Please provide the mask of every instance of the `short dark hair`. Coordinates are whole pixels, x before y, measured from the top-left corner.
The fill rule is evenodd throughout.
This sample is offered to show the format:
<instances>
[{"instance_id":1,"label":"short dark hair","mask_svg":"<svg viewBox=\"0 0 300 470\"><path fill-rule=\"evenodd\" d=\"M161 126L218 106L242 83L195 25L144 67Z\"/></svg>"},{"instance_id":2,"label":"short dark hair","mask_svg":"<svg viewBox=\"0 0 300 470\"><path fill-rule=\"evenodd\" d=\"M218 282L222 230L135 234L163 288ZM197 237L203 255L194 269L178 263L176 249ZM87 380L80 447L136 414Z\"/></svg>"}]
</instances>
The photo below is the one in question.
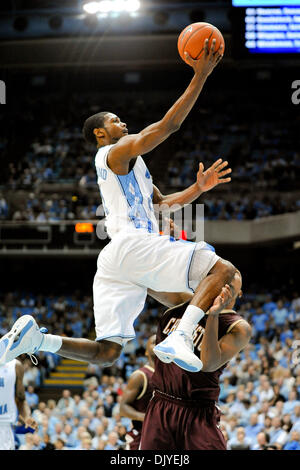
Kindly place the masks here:
<instances>
[{"instance_id":1,"label":"short dark hair","mask_svg":"<svg viewBox=\"0 0 300 470\"><path fill-rule=\"evenodd\" d=\"M85 120L82 131L85 139L88 143L94 144L96 139L96 137L94 133L93 132L95 128L103 128L105 127L104 123L105 117L109 112L107 111L103 111L105 112L100 112L91 116Z\"/></svg>"}]
</instances>

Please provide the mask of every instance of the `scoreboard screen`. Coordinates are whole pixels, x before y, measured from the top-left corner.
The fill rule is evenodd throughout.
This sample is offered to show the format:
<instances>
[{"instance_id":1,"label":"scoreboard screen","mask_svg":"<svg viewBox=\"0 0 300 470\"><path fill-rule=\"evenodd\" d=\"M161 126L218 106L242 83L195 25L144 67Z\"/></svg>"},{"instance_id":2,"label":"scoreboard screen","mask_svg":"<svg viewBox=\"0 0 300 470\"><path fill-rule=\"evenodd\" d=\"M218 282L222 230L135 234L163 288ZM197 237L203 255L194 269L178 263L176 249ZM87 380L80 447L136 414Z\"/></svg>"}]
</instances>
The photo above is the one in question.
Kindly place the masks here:
<instances>
[{"instance_id":1,"label":"scoreboard screen","mask_svg":"<svg viewBox=\"0 0 300 470\"><path fill-rule=\"evenodd\" d=\"M234 47L245 55L256 54L300 54L300 0L288 0L284 1L274 0L232 0L233 10L233 25Z\"/></svg>"}]
</instances>

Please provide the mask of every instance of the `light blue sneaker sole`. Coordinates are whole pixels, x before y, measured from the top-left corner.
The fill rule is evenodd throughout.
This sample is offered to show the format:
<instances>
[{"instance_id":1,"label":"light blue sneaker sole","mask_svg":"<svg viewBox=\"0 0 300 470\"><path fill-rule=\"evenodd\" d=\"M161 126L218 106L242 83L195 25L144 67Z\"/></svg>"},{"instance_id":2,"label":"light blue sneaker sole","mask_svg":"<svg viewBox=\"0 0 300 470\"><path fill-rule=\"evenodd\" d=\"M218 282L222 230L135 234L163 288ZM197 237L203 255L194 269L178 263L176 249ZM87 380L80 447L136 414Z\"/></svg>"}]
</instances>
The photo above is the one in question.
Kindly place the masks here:
<instances>
[{"instance_id":1,"label":"light blue sneaker sole","mask_svg":"<svg viewBox=\"0 0 300 470\"><path fill-rule=\"evenodd\" d=\"M169 363L172 362L175 356L175 350L171 347L163 347L159 344L154 347L153 351L160 360L165 363Z\"/></svg>"},{"instance_id":2,"label":"light blue sneaker sole","mask_svg":"<svg viewBox=\"0 0 300 470\"><path fill-rule=\"evenodd\" d=\"M17 349L20 345L25 334L31 329L34 324L33 318L29 315L24 315L17 320L10 331L0 340L0 365L4 365L5 363L9 362L20 355L26 352L22 350L22 349L18 351Z\"/></svg>"},{"instance_id":3,"label":"light blue sneaker sole","mask_svg":"<svg viewBox=\"0 0 300 470\"><path fill-rule=\"evenodd\" d=\"M193 373L198 372L202 369L202 365L198 367L187 364L185 361L178 359L174 359L173 361L176 365L185 370Z\"/></svg>"},{"instance_id":4,"label":"light blue sneaker sole","mask_svg":"<svg viewBox=\"0 0 300 470\"><path fill-rule=\"evenodd\" d=\"M158 344L158 346L157 344L153 350L153 351L160 360L165 363L169 363L173 362L179 367L189 372L193 373L198 372L202 369L203 365L200 359L199 360L199 367L191 365L185 361L178 358L176 358L175 350L171 347L163 347Z\"/></svg>"}]
</instances>

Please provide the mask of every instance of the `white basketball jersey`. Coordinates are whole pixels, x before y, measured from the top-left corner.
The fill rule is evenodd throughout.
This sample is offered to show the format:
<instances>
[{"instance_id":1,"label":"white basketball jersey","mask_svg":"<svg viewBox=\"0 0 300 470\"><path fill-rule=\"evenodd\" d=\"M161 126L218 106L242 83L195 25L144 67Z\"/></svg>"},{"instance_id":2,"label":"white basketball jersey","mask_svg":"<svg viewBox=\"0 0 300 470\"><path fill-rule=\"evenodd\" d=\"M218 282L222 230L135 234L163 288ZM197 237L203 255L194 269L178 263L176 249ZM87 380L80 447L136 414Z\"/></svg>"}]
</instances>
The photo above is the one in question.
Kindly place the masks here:
<instances>
[{"instance_id":1,"label":"white basketball jersey","mask_svg":"<svg viewBox=\"0 0 300 470\"><path fill-rule=\"evenodd\" d=\"M106 219L105 223L108 235L112 238L117 233L121 230L134 230L138 229L149 232L158 232L159 230L157 221L154 212L152 200L153 196L153 185L150 173L141 156L137 157L135 164L132 170L127 175L117 175L107 166L107 154L114 144L105 146L99 149L95 158L95 164L98 178L97 180L99 187Z\"/></svg>"},{"instance_id":2,"label":"white basketball jersey","mask_svg":"<svg viewBox=\"0 0 300 470\"><path fill-rule=\"evenodd\" d=\"M15 394L16 372L16 361L15 359L0 367L0 423L15 423L17 416L17 409L15 401Z\"/></svg>"}]
</instances>

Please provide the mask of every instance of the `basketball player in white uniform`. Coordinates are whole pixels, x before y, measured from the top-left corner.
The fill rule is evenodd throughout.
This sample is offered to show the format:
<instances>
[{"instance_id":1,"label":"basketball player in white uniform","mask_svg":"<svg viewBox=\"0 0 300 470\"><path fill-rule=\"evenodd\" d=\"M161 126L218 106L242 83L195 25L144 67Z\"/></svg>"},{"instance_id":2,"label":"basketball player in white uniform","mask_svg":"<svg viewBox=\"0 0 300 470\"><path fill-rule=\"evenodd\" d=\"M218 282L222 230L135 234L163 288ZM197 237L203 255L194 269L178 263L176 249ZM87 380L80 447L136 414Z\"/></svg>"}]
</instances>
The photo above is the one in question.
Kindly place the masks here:
<instances>
[{"instance_id":1,"label":"basketball player in white uniform","mask_svg":"<svg viewBox=\"0 0 300 470\"><path fill-rule=\"evenodd\" d=\"M0 367L0 450L15 450L15 442L12 427L16 422L18 414L19 412L19 419L22 419L26 426L36 428L37 424L34 419L30 417L30 409L25 399L25 392L23 384L23 379L24 371L22 363L15 359L1 366Z\"/></svg>"},{"instance_id":2,"label":"basketball player in white uniform","mask_svg":"<svg viewBox=\"0 0 300 470\"><path fill-rule=\"evenodd\" d=\"M154 352L164 362L173 362L188 371L195 372L202 368L202 363L193 352L192 336L194 329L224 285L230 282L236 271L232 264L218 257L211 246L204 242L196 243L176 241L167 236L160 236L153 208L153 203L159 207L176 205L182 207L198 198L202 192L210 190L218 184L229 182L227 163L219 159L205 173L201 162L196 183L183 191L164 197L155 185L141 155L152 150L178 129L194 105L207 78L222 57L222 49L214 53L215 40L209 50L206 40L205 52L199 60L188 59L195 74L186 90L160 121L148 126L138 134L128 135L127 127L115 114L108 112L99 113L88 118L84 125L83 132L86 140L98 146L95 162L101 196L106 215L106 228L111 241L99 254L93 288L96 331L96 341L60 337L41 333L33 317L24 315L16 323L10 333L0 340L0 364L25 352L31 354L38 350L51 351L68 358L92 362L107 366L117 359L125 343L135 337L133 325L135 319L143 309L148 289L158 292L196 292L203 299L197 307L192 300L181 320L180 327L162 343L156 346ZM17 338L19 342L17 347L12 346Z\"/></svg>"}]
</instances>

